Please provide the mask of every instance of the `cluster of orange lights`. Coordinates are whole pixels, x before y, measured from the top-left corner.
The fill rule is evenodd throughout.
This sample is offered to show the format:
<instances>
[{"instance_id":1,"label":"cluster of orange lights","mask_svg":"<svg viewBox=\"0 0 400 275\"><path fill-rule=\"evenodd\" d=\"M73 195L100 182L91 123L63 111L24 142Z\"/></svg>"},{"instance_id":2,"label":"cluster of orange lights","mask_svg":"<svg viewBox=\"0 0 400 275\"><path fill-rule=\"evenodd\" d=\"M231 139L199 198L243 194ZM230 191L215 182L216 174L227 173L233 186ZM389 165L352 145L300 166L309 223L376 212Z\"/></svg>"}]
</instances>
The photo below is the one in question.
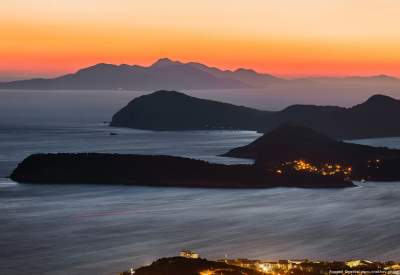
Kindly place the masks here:
<instances>
[{"instance_id":1,"label":"cluster of orange lights","mask_svg":"<svg viewBox=\"0 0 400 275\"><path fill-rule=\"evenodd\" d=\"M203 270L205 271L201 271L200 270L199 275L212 275L216 274L214 270Z\"/></svg>"},{"instance_id":2,"label":"cluster of orange lights","mask_svg":"<svg viewBox=\"0 0 400 275\"><path fill-rule=\"evenodd\" d=\"M295 160L290 162L286 162L281 165L283 166L276 170L276 174L283 174L285 170L289 168L301 172L320 174L326 176L341 175L348 176L352 173L352 169L350 166L346 166L336 163L326 163L322 165L318 166L310 162L304 161L306 160Z\"/></svg>"},{"instance_id":3,"label":"cluster of orange lights","mask_svg":"<svg viewBox=\"0 0 400 275\"><path fill-rule=\"evenodd\" d=\"M325 164L320 171L322 175L332 175L341 174L346 175L346 176L351 174L352 170L352 168L350 167L346 167L339 164L335 164L333 165L329 164Z\"/></svg>"},{"instance_id":4,"label":"cluster of orange lights","mask_svg":"<svg viewBox=\"0 0 400 275\"><path fill-rule=\"evenodd\" d=\"M293 168L297 171L315 172L318 172L318 168L312 164L307 162L303 160L296 160L292 162Z\"/></svg>"}]
</instances>

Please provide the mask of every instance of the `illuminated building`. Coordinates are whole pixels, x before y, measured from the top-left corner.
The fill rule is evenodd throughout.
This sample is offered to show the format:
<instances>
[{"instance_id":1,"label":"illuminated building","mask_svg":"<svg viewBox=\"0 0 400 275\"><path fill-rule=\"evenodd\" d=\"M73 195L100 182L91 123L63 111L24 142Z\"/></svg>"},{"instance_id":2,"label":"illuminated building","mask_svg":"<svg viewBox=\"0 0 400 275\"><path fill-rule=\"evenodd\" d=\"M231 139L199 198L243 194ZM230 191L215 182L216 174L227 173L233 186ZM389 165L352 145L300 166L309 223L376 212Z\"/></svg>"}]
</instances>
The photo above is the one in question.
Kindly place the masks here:
<instances>
[{"instance_id":1,"label":"illuminated building","mask_svg":"<svg viewBox=\"0 0 400 275\"><path fill-rule=\"evenodd\" d=\"M307 260L303 259L294 259L292 260L288 260L288 262L295 265L299 265L305 262L307 262Z\"/></svg>"},{"instance_id":2,"label":"illuminated building","mask_svg":"<svg viewBox=\"0 0 400 275\"><path fill-rule=\"evenodd\" d=\"M180 252L180 256L182 257L194 259L198 259L199 258L199 254L191 251L185 250L184 250Z\"/></svg>"},{"instance_id":3,"label":"illuminated building","mask_svg":"<svg viewBox=\"0 0 400 275\"><path fill-rule=\"evenodd\" d=\"M385 267L385 270L394 270L398 271L399 270L400 272L400 263L396 263L398 264L395 264Z\"/></svg>"},{"instance_id":4,"label":"illuminated building","mask_svg":"<svg viewBox=\"0 0 400 275\"><path fill-rule=\"evenodd\" d=\"M351 268L365 265L372 264L372 262L371 261L363 260L348 260L350 261L346 261L346 265L350 267Z\"/></svg>"}]
</instances>

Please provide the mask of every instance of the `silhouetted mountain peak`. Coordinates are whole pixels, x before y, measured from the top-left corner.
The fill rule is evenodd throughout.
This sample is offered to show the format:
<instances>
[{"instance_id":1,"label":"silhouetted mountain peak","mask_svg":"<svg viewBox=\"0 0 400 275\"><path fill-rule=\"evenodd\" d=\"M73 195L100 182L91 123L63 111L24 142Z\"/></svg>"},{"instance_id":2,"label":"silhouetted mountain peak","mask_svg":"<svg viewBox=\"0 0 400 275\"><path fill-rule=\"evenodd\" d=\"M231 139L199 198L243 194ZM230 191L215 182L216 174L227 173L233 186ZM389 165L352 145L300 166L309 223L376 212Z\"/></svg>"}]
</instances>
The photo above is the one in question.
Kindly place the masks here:
<instances>
[{"instance_id":1,"label":"silhouetted mountain peak","mask_svg":"<svg viewBox=\"0 0 400 275\"><path fill-rule=\"evenodd\" d=\"M105 68L116 67L117 67L117 65L106 63L98 63L92 66L87 67L87 69Z\"/></svg>"},{"instance_id":2,"label":"silhouetted mountain peak","mask_svg":"<svg viewBox=\"0 0 400 275\"><path fill-rule=\"evenodd\" d=\"M395 81L400 79L395 78L395 77L383 74L379 74L381 75L370 76L369 79L374 80L388 80Z\"/></svg>"},{"instance_id":3,"label":"silhouetted mountain peak","mask_svg":"<svg viewBox=\"0 0 400 275\"><path fill-rule=\"evenodd\" d=\"M238 69L233 72L238 73L254 74L258 74L257 72L251 69L241 68Z\"/></svg>"},{"instance_id":4,"label":"silhouetted mountain peak","mask_svg":"<svg viewBox=\"0 0 400 275\"><path fill-rule=\"evenodd\" d=\"M290 123L286 123L279 126L270 132L258 139L254 143L255 145L268 144L292 144L315 143L329 143L334 142L334 140L308 127L302 126L298 124Z\"/></svg>"},{"instance_id":5,"label":"silhouetted mountain peak","mask_svg":"<svg viewBox=\"0 0 400 275\"><path fill-rule=\"evenodd\" d=\"M397 102L399 101L389 96L384 95L380 94L377 94L372 96L364 103L373 104L383 104L395 102Z\"/></svg>"},{"instance_id":6,"label":"silhouetted mountain peak","mask_svg":"<svg viewBox=\"0 0 400 275\"><path fill-rule=\"evenodd\" d=\"M296 105L291 105L282 110L282 113L295 113L308 112L327 111L339 111L344 109L346 108L335 106L326 106L312 105L298 104L294 104Z\"/></svg>"},{"instance_id":7,"label":"silhouetted mountain peak","mask_svg":"<svg viewBox=\"0 0 400 275\"><path fill-rule=\"evenodd\" d=\"M305 152L308 154L312 152L317 148L333 148L337 141L310 128L293 123L284 123L268 133L265 134L246 146L235 148L224 154L224 156L259 159L259 157L271 159L288 160L292 160L298 157L307 157L301 154Z\"/></svg>"},{"instance_id":8,"label":"silhouetted mountain peak","mask_svg":"<svg viewBox=\"0 0 400 275\"><path fill-rule=\"evenodd\" d=\"M178 61L174 61L168 58L161 58L156 61L156 62L151 65L151 67L165 67L175 65L181 65L184 64Z\"/></svg>"},{"instance_id":9,"label":"silhouetted mountain peak","mask_svg":"<svg viewBox=\"0 0 400 275\"><path fill-rule=\"evenodd\" d=\"M274 83L285 81L285 80L274 76L270 74L260 73L254 70L250 69L242 68L240 68L232 72L232 74L250 85L261 86L265 86Z\"/></svg>"},{"instance_id":10,"label":"silhouetted mountain peak","mask_svg":"<svg viewBox=\"0 0 400 275\"><path fill-rule=\"evenodd\" d=\"M383 74L381 74L376 76L375 77L375 78L384 79L391 79L396 80L397 78L387 75Z\"/></svg>"},{"instance_id":11,"label":"silhouetted mountain peak","mask_svg":"<svg viewBox=\"0 0 400 275\"><path fill-rule=\"evenodd\" d=\"M161 90L157 91L146 96L151 97L167 96L171 97L180 96L190 97L189 96L183 93L171 90Z\"/></svg>"},{"instance_id":12,"label":"silhouetted mountain peak","mask_svg":"<svg viewBox=\"0 0 400 275\"><path fill-rule=\"evenodd\" d=\"M99 63L85 68L83 68L77 71L78 75L80 73L91 71L100 72L100 71L104 71L117 68L118 66L113 64L103 63Z\"/></svg>"},{"instance_id":13,"label":"silhouetted mountain peak","mask_svg":"<svg viewBox=\"0 0 400 275\"><path fill-rule=\"evenodd\" d=\"M126 106L117 112L112 119L111 125L143 129L162 130L189 130L212 129L254 129L254 125L258 123L264 116L264 112L258 110L210 100L197 98L178 92L171 90L160 90L151 94L141 96L134 99Z\"/></svg>"},{"instance_id":14,"label":"silhouetted mountain peak","mask_svg":"<svg viewBox=\"0 0 400 275\"><path fill-rule=\"evenodd\" d=\"M351 109L356 110L372 111L376 113L377 112L383 112L391 110L396 110L400 109L400 101L391 97L385 95L377 94L375 95L374 95L369 98L364 102L351 108Z\"/></svg>"}]
</instances>

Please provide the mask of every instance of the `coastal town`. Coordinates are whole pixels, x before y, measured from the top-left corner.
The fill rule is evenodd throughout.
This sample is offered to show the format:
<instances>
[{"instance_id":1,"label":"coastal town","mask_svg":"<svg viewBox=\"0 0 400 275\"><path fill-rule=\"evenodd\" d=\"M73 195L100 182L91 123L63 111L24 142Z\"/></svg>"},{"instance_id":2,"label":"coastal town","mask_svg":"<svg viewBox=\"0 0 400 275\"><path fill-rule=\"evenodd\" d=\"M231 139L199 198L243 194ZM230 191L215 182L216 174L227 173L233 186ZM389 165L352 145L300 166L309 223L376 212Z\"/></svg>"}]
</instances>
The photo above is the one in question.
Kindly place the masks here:
<instances>
[{"instance_id":1,"label":"coastal town","mask_svg":"<svg viewBox=\"0 0 400 275\"><path fill-rule=\"evenodd\" d=\"M142 267L137 269L132 268L119 274L122 275L161 274L166 275L173 274L180 275L182 270L191 270L186 274L211 275L231 275L235 274L252 275L270 274L271 275L298 275L305 274L307 275L318 274L322 275L327 274L389 274L400 275L400 262L388 261L384 262L372 261L361 259L351 259L344 261L325 261L302 259L271 260L251 259L242 258L236 259L230 259L226 257L222 259L212 260L207 260L201 257L199 253L187 250L179 252L179 256L170 258L163 258L146 267ZM158 266L159 268L163 264L171 265L167 269L163 268L164 272L157 271ZM199 267L199 263L205 266L205 262L210 266L203 270Z\"/></svg>"},{"instance_id":2,"label":"coastal town","mask_svg":"<svg viewBox=\"0 0 400 275\"><path fill-rule=\"evenodd\" d=\"M344 165L337 163L325 163L319 166L305 160L299 159L300 160L289 161L282 163L281 166L276 168L276 173L279 174L290 172L293 170L301 172L319 174L325 176L340 176L349 177L352 171L352 167Z\"/></svg>"}]
</instances>

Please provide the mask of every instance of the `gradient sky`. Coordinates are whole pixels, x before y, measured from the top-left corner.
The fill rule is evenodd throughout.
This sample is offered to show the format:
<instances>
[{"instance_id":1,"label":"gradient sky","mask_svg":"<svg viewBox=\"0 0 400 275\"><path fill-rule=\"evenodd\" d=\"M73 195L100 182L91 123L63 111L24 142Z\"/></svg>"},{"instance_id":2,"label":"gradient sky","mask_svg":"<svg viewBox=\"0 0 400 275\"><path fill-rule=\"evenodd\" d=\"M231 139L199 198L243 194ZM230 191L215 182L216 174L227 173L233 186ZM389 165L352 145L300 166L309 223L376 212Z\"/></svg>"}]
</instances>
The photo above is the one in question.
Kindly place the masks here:
<instances>
[{"instance_id":1,"label":"gradient sky","mask_svg":"<svg viewBox=\"0 0 400 275\"><path fill-rule=\"evenodd\" d=\"M197 61L227 69L243 67L287 77L318 75L363 75L386 74L400 76L400 1L394 0L281 0L277 1L257 0L106 0L0 0L0 79L7 79L40 76L52 76L74 71L82 67L101 62L149 65L161 56L183 61Z\"/></svg>"}]
</instances>

